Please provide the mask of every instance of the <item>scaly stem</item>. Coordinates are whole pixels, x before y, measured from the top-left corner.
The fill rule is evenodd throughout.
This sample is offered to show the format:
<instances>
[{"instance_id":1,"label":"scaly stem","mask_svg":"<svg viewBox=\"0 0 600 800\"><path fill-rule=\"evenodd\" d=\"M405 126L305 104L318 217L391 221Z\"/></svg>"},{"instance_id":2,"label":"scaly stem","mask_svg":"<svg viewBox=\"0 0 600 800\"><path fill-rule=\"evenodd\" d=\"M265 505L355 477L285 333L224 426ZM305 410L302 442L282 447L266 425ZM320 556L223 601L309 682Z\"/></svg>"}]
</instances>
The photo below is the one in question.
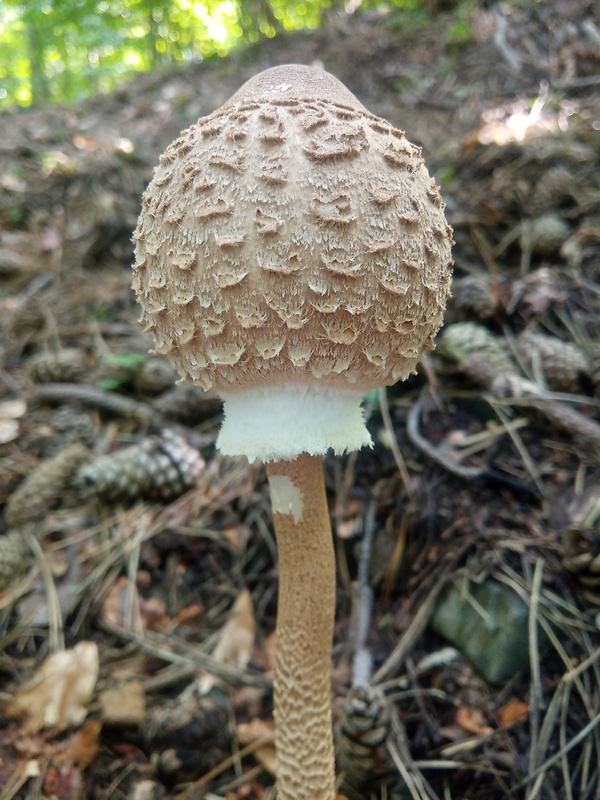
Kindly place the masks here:
<instances>
[{"instance_id":1,"label":"scaly stem","mask_svg":"<svg viewBox=\"0 0 600 800\"><path fill-rule=\"evenodd\" d=\"M267 465L279 559L279 589L276 640L276 664L274 694L278 772L278 800L332 800L336 797L331 705L331 661L335 600L335 558L325 491L322 458L303 454L293 461L277 461Z\"/></svg>"}]
</instances>

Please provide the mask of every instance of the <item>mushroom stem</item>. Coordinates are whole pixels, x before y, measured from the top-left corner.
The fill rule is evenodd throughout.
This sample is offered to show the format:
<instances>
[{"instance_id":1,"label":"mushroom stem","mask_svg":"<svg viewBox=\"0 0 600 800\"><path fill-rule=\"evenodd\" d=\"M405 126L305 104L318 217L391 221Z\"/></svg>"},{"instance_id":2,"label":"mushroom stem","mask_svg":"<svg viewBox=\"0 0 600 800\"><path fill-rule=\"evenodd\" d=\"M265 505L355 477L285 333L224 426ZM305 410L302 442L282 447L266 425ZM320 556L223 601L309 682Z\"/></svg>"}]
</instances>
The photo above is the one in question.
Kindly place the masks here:
<instances>
[{"instance_id":1,"label":"mushroom stem","mask_svg":"<svg viewBox=\"0 0 600 800\"><path fill-rule=\"evenodd\" d=\"M335 558L325 490L322 457L303 454L293 461L276 461L267 464L279 558L279 586L277 628L277 649L274 694L278 772L278 800L334 800L336 793L331 707L331 690L330 675L335 604Z\"/></svg>"}]
</instances>

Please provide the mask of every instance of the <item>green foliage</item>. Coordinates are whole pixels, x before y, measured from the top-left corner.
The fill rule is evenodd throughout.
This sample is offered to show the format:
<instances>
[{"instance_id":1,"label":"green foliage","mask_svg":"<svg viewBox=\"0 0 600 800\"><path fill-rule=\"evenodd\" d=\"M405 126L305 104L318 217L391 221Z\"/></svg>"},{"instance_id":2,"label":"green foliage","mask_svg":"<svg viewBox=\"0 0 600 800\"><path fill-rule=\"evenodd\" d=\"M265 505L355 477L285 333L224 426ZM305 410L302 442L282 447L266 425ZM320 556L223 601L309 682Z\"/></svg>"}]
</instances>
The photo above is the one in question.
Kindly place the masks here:
<instances>
[{"instance_id":1,"label":"green foliage","mask_svg":"<svg viewBox=\"0 0 600 800\"><path fill-rule=\"evenodd\" d=\"M453 16L452 22L446 32L446 38L449 46L454 47L459 47L468 43L472 40L471 23L472 5L470 0L466 0L458 5Z\"/></svg>"},{"instance_id":2,"label":"green foliage","mask_svg":"<svg viewBox=\"0 0 600 800\"><path fill-rule=\"evenodd\" d=\"M107 368L114 373L100 377L97 387L104 391L118 391L124 388L135 374L139 373L148 361L148 355L144 354L116 353L110 353L103 356L101 360L102 366Z\"/></svg>"},{"instance_id":3,"label":"green foliage","mask_svg":"<svg viewBox=\"0 0 600 800\"><path fill-rule=\"evenodd\" d=\"M318 27L327 8L336 5L352 10L359 7L393 10L403 16L424 13L425 0L273 0L4 0L0 5L0 106L68 102L96 93L108 91L135 73L226 54L239 43L256 41L262 36L272 37L283 31Z\"/></svg>"},{"instance_id":4,"label":"green foliage","mask_svg":"<svg viewBox=\"0 0 600 800\"><path fill-rule=\"evenodd\" d=\"M91 94L110 90L134 73L225 54L241 41L255 41L262 35L273 36L281 31L318 26L331 0L172 0L4 0L0 9L0 105L20 104L24 105L71 101Z\"/></svg>"},{"instance_id":5,"label":"green foliage","mask_svg":"<svg viewBox=\"0 0 600 800\"><path fill-rule=\"evenodd\" d=\"M148 361L148 356L144 354L116 353L110 353L103 356L102 360L102 364L106 366L119 368L126 371L136 371L141 369Z\"/></svg>"}]
</instances>

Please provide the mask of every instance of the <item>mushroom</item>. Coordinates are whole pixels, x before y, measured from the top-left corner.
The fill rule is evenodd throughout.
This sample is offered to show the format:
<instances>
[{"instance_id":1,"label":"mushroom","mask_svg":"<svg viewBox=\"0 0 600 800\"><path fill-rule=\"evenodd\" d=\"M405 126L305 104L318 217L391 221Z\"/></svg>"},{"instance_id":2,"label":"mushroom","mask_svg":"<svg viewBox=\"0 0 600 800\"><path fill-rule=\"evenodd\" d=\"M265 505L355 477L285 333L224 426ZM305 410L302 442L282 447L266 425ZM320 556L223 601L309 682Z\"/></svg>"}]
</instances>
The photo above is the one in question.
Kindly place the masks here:
<instances>
[{"instance_id":1,"label":"mushroom","mask_svg":"<svg viewBox=\"0 0 600 800\"><path fill-rule=\"evenodd\" d=\"M417 148L389 123L369 113L337 79L320 69L289 65L270 69L249 80L220 108L183 132L164 152L146 193L136 233L135 289L143 310L142 320L156 338L156 352L168 356L186 380L217 391L224 401L224 421L216 442L222 453L266 462L279 556L279 587L274 694L279 797L283 800L332 800L335 796L331 706L330 666L335 603L335 563L321 459L330 448L338 455L371 444L360 403L366 391L406 378L413 371L441 325L451 277L451 230L444 217L444 204Z\"/></svg>"}]
</instances>

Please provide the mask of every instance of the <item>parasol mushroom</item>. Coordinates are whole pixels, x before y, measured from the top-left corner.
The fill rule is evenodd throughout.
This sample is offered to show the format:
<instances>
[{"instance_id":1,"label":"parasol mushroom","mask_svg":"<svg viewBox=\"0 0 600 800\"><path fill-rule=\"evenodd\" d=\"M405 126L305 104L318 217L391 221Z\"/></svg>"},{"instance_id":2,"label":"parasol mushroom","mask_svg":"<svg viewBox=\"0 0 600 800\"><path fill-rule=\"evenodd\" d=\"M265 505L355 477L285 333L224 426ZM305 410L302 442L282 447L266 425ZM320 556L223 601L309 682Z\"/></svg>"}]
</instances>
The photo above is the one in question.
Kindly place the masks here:
<instances>
[{"instance_id":1,"label":"parasol mushroom","mask_svg":"<svg viewBox=\"0 0 600 800\"><path fill-rule=\"evenodd\" d=\"M276 674L274 688L279 797L283 800L332 800L335 796L331 709L330 665L335 602L335 564L321 458L330 449L339 454L371 444L360 403L365 391L406 378L432 343L441 323L451 278L451 235L438 189L426 170L419 149L392 125L368 112L338 80L322 70L295 65L272 68L250 80L220 108L185 131L165 150L143 199L143 208L134 237L136 248L134 287L143 310L142 320L156 338L156 352L168 356L186 380L217 391L224 401L224 421L216 444L224 454L263 460L267 465L279 559Z\"/></svg>"}]
</instances>

